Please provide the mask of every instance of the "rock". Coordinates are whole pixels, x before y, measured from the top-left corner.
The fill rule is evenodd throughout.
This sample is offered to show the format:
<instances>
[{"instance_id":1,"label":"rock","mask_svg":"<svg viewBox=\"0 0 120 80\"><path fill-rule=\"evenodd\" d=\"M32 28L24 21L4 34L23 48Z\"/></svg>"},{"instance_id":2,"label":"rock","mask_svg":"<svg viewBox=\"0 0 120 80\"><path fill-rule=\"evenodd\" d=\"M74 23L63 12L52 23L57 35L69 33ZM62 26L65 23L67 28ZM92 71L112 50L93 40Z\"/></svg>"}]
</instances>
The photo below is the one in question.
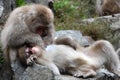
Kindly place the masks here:
<instances>
[{"instance_id":1,"label":"rock","mask_svg":"<svg viewBox=\"0 0 120 80\"><path fill-rule=\"evenodd\" d=\"M119 20L116 22L111 24L110 27L111 29L115 31L116 30L120 30L120 20Z\"/></svg>"},{"instance_id":2,"label":"rock","mask_svg":"<svg viewBox=\"0 0 120 80\"><path fill-rule=\"evenodd\" d=\"M1 0L0 3L0 18L2 16L4 8L3 6L3 2Z\"/></svg>"},{"instance_id":3,"label":"rock","mask_svg":"<svg viewBox=\"0 0 120 80\"><path fill-rule=\"evenodd\" d=\"M91 36L82 36L88 41L89 45L93 44L95 41Z\"/></svg>"},{"instance_id":4,"label":"rock","mask_svg":"<svg viewBox=\"0 0 120 80\"><path fill-rule=\"evenodd\" d=\"M88 41L83 37L80 31L76 30L59 30L61 31L57 31L55 34L55 36L56 38L62 36L70 36L70 37L74 39L72 40L74 40L80 44L82 46L84 46L89 45Z\"/></svg>"},{"instance_id":5,"label":"rock","mask_svg":"<svg viewBox=\"0 0 120 80\"><path fill-rule=\"evenodd\" d=\"M19 79L20 80L54 80L54 76L51 70L44 66L40 65L36 65L38 64L35 65L31 67L28 67L23 74ZM16 80L18 80L17 78Z\"/></svg>"},{"instance_id":6,"label":"rock","mask_svg":"<svg viewBox=\"0 0 120 80\"><path fill-rule=\"evenodd\" d=\"M8 17L9 13L15 8L16 8L16 2L15 4L16 0L8 0L10 1L6 0L0 0L0 25L2 23L3 24L5 22Z\"/></svg>"},{"instance_id":7,"label":"rock","mask_svg":"<svg viewBox=\"0 0 120 80\"><path fill-rule=\"evenodd\" d=\"M15 64L12 65L12 69L14 72L14 80L18 80L19 78L20 77L21 77L26 69L26 68L21 65L19 61L20 60L16 60Z\"/></svg>"},{"instance_id":8,"label":"rock","mask_svg":"<svg viewBox=\"0 0 120 80\"><path fill-rule=\"evenodd\" d=\"M93 23L91 22L97 22L95 23L100 22L98 25L101 23L101 24L105 23L103 24L107 24L107 27L110 27L111 32L106 33L106 35L104 35L105 39L111 42L116 50L117 49L119 48L118 42L119 44L120 34L120 14L115 14L113 15L105 16L94 18L85 19L81 21L81 23L87 26L88 25Z\"/></svg>"}]
</instances>

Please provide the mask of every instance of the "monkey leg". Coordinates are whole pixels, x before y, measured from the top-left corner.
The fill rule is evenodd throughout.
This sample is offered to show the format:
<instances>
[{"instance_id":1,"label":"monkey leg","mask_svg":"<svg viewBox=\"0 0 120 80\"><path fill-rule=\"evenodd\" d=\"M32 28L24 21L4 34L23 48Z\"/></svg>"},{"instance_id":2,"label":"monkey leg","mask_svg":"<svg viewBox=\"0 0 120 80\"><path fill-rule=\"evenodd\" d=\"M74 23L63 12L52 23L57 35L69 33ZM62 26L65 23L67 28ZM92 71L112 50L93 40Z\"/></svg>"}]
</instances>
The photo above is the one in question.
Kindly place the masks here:
<instances>
[{"instance_id":1,"label":"monkey leg","mask_svg":"<svg viewBox=\"0 0 120 80\"><path fill-rule=\"evenodd\" d=\"M120 75L120 62L119 57L115 51L111 43L105 40L101 40L97 41L93 44L87 48L86 49L85 53L86 53L87 56L90 56L93 61L95 66L98 67L98 68L103 66L104 64L105 68L106 68L110 71L118 75L119 77Z\"/></svg>"},{"instance_id":2,"label":"monkey leg","mask_svg":"<svg viewBox=\"0 0 120 80\"><path fill-rule=\"evenodd\" d=\"M67 67L69 73L76 77L84 77L82 78L92 77L96 76L96 69L95 65L86 60L85 60L81 58L77 58L73 59L68 65L68 69ZM87 57L86 56L86 58L87 58Z\"/></svg>"},{"instance_id":3,"label":"monkey leg","mask_svg":"<svg viewBox=\"0 0 120 80\"><path fill-rule=\"evenodd\" d=\"M11 67L9 53L9 47L7 47L7 48L3 50L4 63L2 69L0 73L1 75L2 80L13 80L13 77L14 73Z\"/></svg>"}]
</instances>

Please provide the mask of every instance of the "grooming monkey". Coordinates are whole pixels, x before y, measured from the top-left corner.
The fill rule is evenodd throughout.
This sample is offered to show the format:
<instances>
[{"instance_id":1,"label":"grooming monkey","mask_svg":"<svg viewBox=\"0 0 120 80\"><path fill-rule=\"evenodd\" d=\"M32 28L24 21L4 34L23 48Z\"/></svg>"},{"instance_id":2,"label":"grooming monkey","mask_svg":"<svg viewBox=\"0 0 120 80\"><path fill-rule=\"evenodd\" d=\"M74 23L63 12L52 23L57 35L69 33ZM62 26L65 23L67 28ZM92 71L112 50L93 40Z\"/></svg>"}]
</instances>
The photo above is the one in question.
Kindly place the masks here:
<instances>
[{"instance_id":1,"label":"grooming monkey","mask_svg":"<svg viewBox=\"0 0 120 80\"><path fill-rule=\"evenodd\" d=\"M120 1L118 0L97 0L96 3L96 10L100 16L110 15L118 13L120 13Z\"/></svg>"},{"instance_id":2,"label":"grooming monkey","mask_svg":"<svg viewBox=\"0 0 120 80\"><path fill-rule=\"evenodd\" d=\"M61 43L63 44L58 44L48 45L46 49L47 50L41 50L43 49L38 46L35 46L31 48L32 54L29 55L31 56L27 59L27 63L36 62L36 63L44 65L51 69L55 75L60 75L60 71L64 71L76 77L85 77L83 78L94 76L97 74L97 70L98 70L104 65L109 71L114 73L119 76L120 76L120 63L119 58L114 49L111 43L105 40L100 40L93 43L93 44L88 47L84 47L86 48L79 46L81 47L76 46L76 49L75 49L67 44L68 45ZM24 54L25 53L29 54L30 53L25 50L28 48L24 47L23 47L18 50L24 50Z\"/></svg>"},{"instance_id":3,"label":"grooming monkey","mask_svg":"<svg viewBox=\"0 0 120 80\"><path fill-rule=\"evenodd\" d=\"M6 23L4 28L1 33L1 40L3 52L4 53L3 55L5 59L5 75L3 72L3 78L6 75L10 76L9 80L11 80L11 76L12 74L11 70L11 66L14 67L13 65L17 59L16 58L17 54L17 50L22 46L33 47L31 46L36 45L40 47L44 50L46 45L54 43L53 42L54 32L54 27L53 23L54 17L52 12L48 7L38 4L34 4L32 5L28 5L16 8L10 15ZM26 58L25 57L21 57L21 58L22 59ZM20 55L22 56L24 54Z\"/></svg>"}]
</instances>

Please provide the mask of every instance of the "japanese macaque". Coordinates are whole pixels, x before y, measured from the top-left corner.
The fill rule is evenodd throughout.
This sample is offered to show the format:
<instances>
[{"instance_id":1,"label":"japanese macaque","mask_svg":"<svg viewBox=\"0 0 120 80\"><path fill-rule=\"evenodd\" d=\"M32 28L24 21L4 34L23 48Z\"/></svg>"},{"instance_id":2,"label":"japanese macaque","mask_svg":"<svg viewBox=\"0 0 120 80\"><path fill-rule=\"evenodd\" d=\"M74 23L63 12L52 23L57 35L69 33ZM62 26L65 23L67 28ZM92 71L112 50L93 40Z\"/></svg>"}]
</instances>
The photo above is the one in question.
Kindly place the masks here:
<instances>
[{"instance_id":1,"label":"japanese macaque","mask_svg":"<svg viewBox=\"0 0 120 80\"><path fill-rule=\"evenodd\" d=\"M38 46L35 46L31 48L32 55L30 52L30 57L27 59L27 63L35 62L36 63L44 65L51 69L55 75L60 75L60 72L66 72L76 77L85 77L83 78L90 77L94 77L97 73L98 70L104 66L105 66L105 68L117 75L120 76L120 63L119 58L114 49L111 43L105 40L100 40L93 43L93 44L88 47L84 47L86 48L80 46L76 46L77 49L75 49L67 44L68 45L60 44L56 44L48 45L46 49L47 50L44 50ZM26 47L23 47L18 50L24 50L24 54L25 53L29 54L29 53Z\"/></svg>"},{"instance_id":2,"label":"japanese macaque","mask_svg":"<svg viewBox=\"0 0 120 80\"><path fill-rule=\"evenodd\" d=\"M16 62L17 51L21 46L26 45L27 47L31 47L31 45L30 44L39 46L40 47L44 50L46 45L54 43L53 42L54 32L54 27L53 23L54 17L52 11L48 7L38 4L34 4L32 5L28 5L16 8L10 15L6 23L4 28L1 33L1 39L2 47L4 55L3 55L5 59L5 63L6 71L4 72L12 74L11 73L9 70L11 69L11 65L13 67L12 63L14 64L15 60ZM8 72L7 70L8 68Z\"/></svg>"},{"instance_id":3,"label":"japanese macaque","mask_svg":"<svg viewBox=\"0 0 120 80\"><path fill-rule=\"evenodd\" d=\"M96 3L96 12L101 16L110 15L118 13L120 13L120 1L118 0L97 0Z\"/></svg>"}]
</instances>

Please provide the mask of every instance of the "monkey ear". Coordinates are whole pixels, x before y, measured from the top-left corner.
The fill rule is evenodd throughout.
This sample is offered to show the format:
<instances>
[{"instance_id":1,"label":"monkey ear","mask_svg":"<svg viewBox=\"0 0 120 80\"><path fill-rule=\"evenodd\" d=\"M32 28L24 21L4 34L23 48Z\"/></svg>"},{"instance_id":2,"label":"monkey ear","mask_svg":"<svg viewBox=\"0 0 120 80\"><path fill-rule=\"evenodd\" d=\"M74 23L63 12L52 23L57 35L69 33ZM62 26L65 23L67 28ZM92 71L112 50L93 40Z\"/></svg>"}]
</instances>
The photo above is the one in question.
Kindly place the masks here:
<instances>
[{"instance_id":1,"label":"monkey ear","mask_svg":"<svg viewBox=\"0 0 120 80\"><path fill-rule=\"evenodd\" d=\"M53 1L49 1L48 4L48 6L52 11L54 14L55 12Z\"/></svg>"}]
</instances>

